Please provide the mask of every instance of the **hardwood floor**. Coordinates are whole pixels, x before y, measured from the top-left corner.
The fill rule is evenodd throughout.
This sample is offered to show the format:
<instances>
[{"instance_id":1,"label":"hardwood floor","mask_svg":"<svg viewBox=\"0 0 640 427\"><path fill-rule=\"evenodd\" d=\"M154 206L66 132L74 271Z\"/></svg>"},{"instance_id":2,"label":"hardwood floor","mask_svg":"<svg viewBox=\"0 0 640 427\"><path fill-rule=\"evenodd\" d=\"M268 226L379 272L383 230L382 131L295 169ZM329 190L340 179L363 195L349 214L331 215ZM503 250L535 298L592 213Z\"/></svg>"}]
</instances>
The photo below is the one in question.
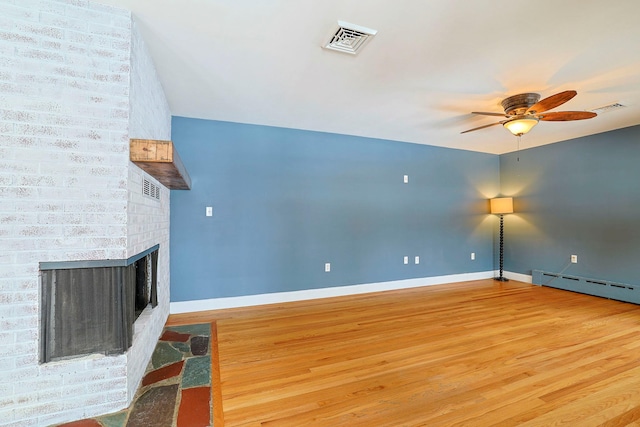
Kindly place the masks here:
<instances>
[{"instance_id":1,"label":"hardwood floor","mask_svg":"<svg viewBox=\"0 0 640 427\"><path fill-rule=\"evenodd\" d=\"M169 324L217 321L222 407L226 427L273 426L451 426L640 426L640 306L511 281L505 284L488 280L388 292L265 306L170 316Z\"/></svg>"}]
</instances>

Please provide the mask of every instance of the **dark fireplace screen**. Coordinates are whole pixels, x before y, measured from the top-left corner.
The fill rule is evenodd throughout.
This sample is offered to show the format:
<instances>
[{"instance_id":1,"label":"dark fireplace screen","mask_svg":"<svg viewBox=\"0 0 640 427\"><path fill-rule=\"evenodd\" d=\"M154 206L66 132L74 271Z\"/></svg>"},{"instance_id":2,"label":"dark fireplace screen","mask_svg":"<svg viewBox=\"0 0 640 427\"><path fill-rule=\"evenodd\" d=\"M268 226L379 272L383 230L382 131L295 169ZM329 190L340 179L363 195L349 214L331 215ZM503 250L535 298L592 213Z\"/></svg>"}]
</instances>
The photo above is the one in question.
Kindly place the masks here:
<instances>
[{"instance_id":1,"label":"dark fireplace screen","mask_svg":"<svg viewBox=\"0 0 640 427\"><path fill-rule=\"evenodd\" d=\"M127 260L87 261L76 261L64 263L41 263L41 341L40 361L43 363L54 360L93 353L114 354L124 353L131 346L133 337L133 325L136 319L149 304L154 308L157 304L157 272L158 250L157 246Z\"/></svg>"}]
</instances>

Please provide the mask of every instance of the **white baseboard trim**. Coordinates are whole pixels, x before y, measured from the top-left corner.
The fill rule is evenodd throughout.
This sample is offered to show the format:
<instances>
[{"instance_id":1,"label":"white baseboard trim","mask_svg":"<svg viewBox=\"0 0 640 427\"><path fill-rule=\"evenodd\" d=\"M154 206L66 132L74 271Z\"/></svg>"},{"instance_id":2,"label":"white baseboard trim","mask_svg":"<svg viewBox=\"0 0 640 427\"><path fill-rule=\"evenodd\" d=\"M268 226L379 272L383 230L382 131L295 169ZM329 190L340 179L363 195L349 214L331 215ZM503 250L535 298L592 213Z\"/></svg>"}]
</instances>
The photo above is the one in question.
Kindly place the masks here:
<instances>
[{"instance_id":1,"label":"white baseboard trim","mask_svg":"<svg viewBox=\"0 0 640 427\"><path fill-rule=\"evenodd\" d=\"M524 274L505 271L504 270L503 275L503 276L511 280L513 280L531 284L532 282L532 275L528 275ZM495 276L499 276L499 271L495 271Z\"/></svg>"},{"instance_id":2,"label":"white baseboard trim","mask_svg":"<svg viewBox=\"0 0 640 427\"><path fill-rule=\"evenodd\" d=\"M187 301L170 303L170 313L173 314L253 306L324 298L393 290L460 282L494 278L495 271L480 272L449 275L365 284L285 292L231 297ZM531 279L529 275L529 284Z\"/></svg>"}]
</instances>

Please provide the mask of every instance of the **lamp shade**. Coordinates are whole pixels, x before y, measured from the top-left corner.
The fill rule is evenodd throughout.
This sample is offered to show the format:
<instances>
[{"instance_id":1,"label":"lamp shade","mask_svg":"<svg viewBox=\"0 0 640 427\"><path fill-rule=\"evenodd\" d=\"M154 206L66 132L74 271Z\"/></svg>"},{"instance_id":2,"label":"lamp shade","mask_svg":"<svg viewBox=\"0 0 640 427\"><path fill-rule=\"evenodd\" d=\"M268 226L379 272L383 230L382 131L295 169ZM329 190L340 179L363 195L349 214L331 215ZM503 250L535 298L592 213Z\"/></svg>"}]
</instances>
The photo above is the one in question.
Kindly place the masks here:
<instances>
[{"instance_id":1,"label":"lamp shade","mask_svg":"<svg viewBox=\"0 0 640 427\"><path fill-rule=\"evenodd\" d=\"M504 214L513 213L513 198L509 197L505 197L503 198L496 198L490 199L490 209L492 214Z\"/></svg>"},{"instance_id":2,"label":"lamp shade","mask_svg":"<svg viewBox=\"0 0 640 427\"><path fill-rule=\"evenodd\" d=\"M538 123L538 119L533 117L528 117L526 118L514 119L506 122L502 125L506 128L515 136L519 136L523 135L527 133Z\"/></svg>"}]
</instances>

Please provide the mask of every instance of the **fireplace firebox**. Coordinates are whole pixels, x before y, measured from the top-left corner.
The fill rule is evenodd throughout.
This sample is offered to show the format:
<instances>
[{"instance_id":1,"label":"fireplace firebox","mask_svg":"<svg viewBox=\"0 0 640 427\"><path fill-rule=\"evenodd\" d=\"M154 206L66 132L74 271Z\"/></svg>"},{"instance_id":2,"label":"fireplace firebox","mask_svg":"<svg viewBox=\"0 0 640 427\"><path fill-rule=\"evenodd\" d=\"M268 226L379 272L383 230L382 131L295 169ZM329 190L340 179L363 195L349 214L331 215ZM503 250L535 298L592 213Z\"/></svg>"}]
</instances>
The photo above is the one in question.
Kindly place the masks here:
<instances>
[{"instance_id":1,"label":"fireplace firebox","mask_svg":"<svg viewBox=\"0 0 640 427\"><path fill-rule=\"evenodd\" d=\"M155 307L157 303L157 270L159 244L126 260L51 262L40 262L41 278L41 335L40 362L44 363L61 359L95 353L110 355L124 353L132 344L134 322L147 306Z\"/></svg>"}]
</instances>

